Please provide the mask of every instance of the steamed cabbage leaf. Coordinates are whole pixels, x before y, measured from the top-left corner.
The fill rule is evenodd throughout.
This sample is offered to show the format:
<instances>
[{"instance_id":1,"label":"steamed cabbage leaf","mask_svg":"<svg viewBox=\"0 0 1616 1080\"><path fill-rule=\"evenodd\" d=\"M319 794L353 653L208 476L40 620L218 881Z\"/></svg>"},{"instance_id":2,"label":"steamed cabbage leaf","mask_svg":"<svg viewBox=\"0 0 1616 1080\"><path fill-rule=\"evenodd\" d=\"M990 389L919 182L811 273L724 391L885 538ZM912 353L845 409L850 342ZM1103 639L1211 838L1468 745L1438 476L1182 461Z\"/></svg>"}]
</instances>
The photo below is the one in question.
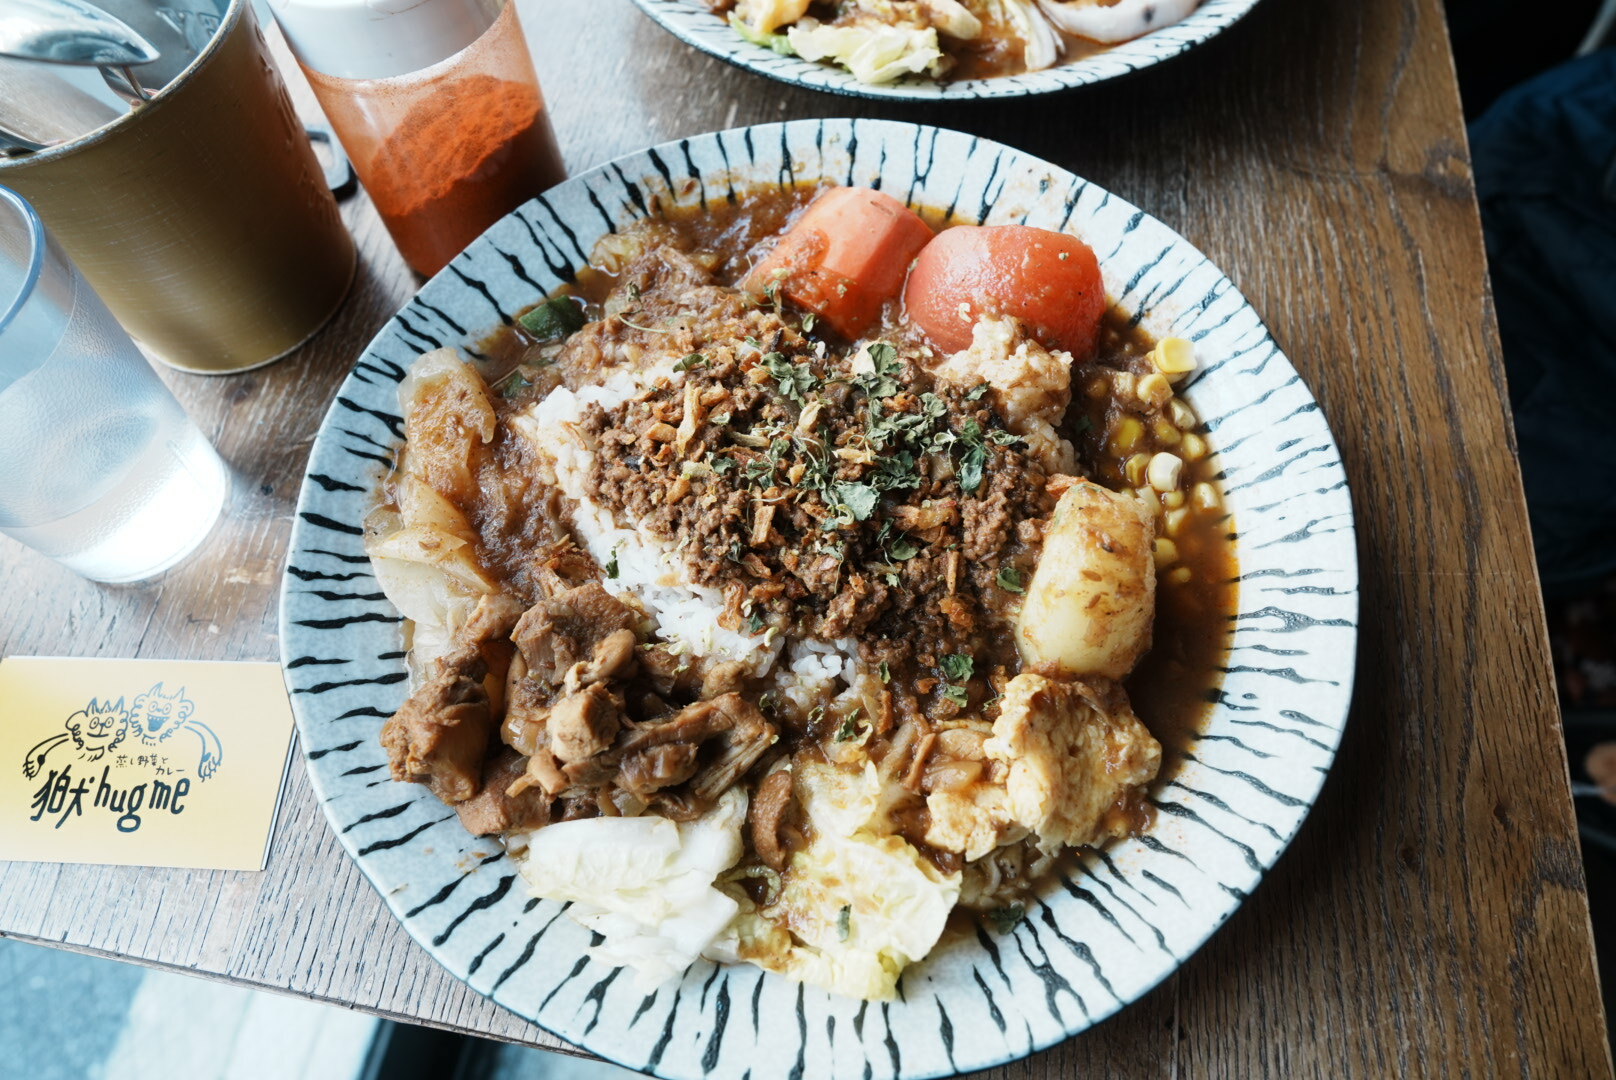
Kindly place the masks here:
<instances>
[{"instance_id":1,"label":"steamed cabbage leaf","mask_svg":"<svg viewBox=\"0 0 1616 1080\"><path fill-rule=\"evenodd\" d=\"M935 77L941 73L944 63L936 29L866 23L846 26L831 26L805 20L787 30L787 37L799 56L812 61L830 60L845 67L860 81L873 84L891 82L904 76L924 73Z\"/></svg>"},{"instance_id":2,"label":"steamed cabbage leaf","mask_svg":"<svg viewBox=\"0 0 1616 1080\"><path fill-rule=\"evenodd\" d=\"M745 792L733 787L702 817L680 824L658 816L590 818L556 823L532 833L518 867L533 896L572 902L568 916L606 939L590 951L605 962L633 968L638 986L648 990L684 972L737 916L739 902L714 887L715 878L739 859L743 849L741 833L748 802Z\"/></svg>"}]
</instances>

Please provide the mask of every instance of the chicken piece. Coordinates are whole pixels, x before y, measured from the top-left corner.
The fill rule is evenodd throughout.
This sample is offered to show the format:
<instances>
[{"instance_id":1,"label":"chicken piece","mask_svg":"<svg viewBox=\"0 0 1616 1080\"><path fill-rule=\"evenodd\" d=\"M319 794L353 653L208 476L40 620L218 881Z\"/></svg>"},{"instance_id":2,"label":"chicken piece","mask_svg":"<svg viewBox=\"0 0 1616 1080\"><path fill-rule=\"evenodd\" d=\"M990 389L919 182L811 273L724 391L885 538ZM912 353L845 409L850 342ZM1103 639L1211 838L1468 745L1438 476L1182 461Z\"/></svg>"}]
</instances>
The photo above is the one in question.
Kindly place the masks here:
<instances>
[{"instance_id":1,"label":"chicken piece","mask_svg":"<svg viewBox=\"0 0 1616 1080\"><path fill-rule=\"evenodd\" d=\"M596 581L564 591L531 607L516 624L511 636L524 658L530 676L554 685L561 684L574 665L594 658L596 649L606 639L620 630L636 630L642 620L640 614L609 593Z\"/></svg>"},{"instance_id":2,"label":"chicken piece","mask_svg":"<svg viewBox=\"0 0 1616 1080\"><path fill-rule=\"evenodd\" d=\"M1016 622L1016 643L1025 665L1062 678L1098 676L1119 680L1127 675L1150 646L1155 607L1154 522L1130 494L1115 493L1084 479L1066 486L1045 529L1043 548Z\"/></svg>"},{"instance_id":3,"label":"chicken piece","mask_svg":"<svg viewBox=\"0 0 1616 1080\"><path fill-rule=\"evenodd\" d=\"M992 388L993 402L1012 432L1024 439L1048 473L1073 473L1076 467L1075 448L1057 433L1071 400L1070 388L1071 354L1047 350L1024 333L1017 319L1007 316L982 318L976 322L970 347L947 358L932 371L937 378L969 389L985 382Z\"/></svg>"},{"instance_id":4,"label":"chicken piece","mask_svg":"<svg viewBox=\"0 0 1616 1080\"><path fill-rule=\"evenodd\" d=\"M511 631L525 609L519 600L501 593L493 593L480 598L468 619L455 635L455 641L476 642L489 668L484 681L489 698L490 715L497 718L504 714L506 707L506 689L510 665L516 652L509 639Z\"/></svg>"},{"instance_id":5,"label":"chicken piece","mask_svg":"<svg viewBox=\"0 0 1616 1080\"><path fill-rule=\"evenodd\" d=\"M541 789L524 790L513 798L507 791L525 775L526 762L521 754L506 748L494 752L485 763L481 780L481 789L474 797L454 805L462 825L473 835L483 836L536 829L549 824L553 799Z\"/></svg>"},{"instance_id":6,"label":"chicken piece","mask_svg":"<svg viewBox=\"0 0 1616 1080\"><path fill-rule=\"evenodd\" d=\"M622 702L603 683L597 683L564 698L550 709L547 721L550 749L555 758L565 765L586 761L611 745L622 725Z\"/></svg>"},{"instance_id":7,"label":"chicken piece","mask_svg":"<svg viewBox=\"0 0 1616 1080\"><path fill-rule=\"evenodd\" d=\"M463 506L476 497L476 459L482 447L494 439L497 421L486 383L474 368L463 362L454 348L443 348L423 355L412 365L399 390L408 449L402 461L405 474L420 479L443 496Z\"/></svg>"},{"instance_id":8,"label":"chicken piece","mask_svg":"<svg viewBox=\"0 0 1616 1080\"><path fill-rule=\"evenodd\" d=\"M506 794L515 797L536 786L551 798L557 797L570 788L577 786L568 772L563 770L546 743L538 747L528 758L524 774L512 783Z\"/></svg>"},{"instance_id":9,"label":"chicken piece","mask_svg":"<svg viewBox=\"0 0 1616 1080\"><path fill-rule=\"evenodd\" d=\"M538 784L551 793L614 784L642 800L655 793L684 807L678 813L699 813L750 769L775 740L778 732L755 707L736 693L727 693L708 701L699 701L662 720L643 723L621 732L611 747L566 762L560 753L574 751L558 747L553 738L530 757L523 784ZM599 685L565 700L550 713L545 723L553 729L562 710L573 699L606 691ZM688 782L690 788L676 797L666 789ZM610 697L620 711L621 699Z\"/></svg>"},{"instance_id":10,"label":"chicken piece","mask_svg":"<svg viewBox=\"0 0 1616 1080\"><path fill-rule=\"evenodd\" d=\"M658 642L636 652L636 658L656 693L663 696L708 699L744 689L748 683L755 664L743 661L721 661L714 663L711 658L674 651L665 643Z\"/></svg>"},{"instance_id":11,"label":"chicken piece","mask_svg":"<svg viewBox=\"0 0 1616 1080\"><path fill-rule=\"evenodd\" d=\"M1121 687L1105 680L1061 682L1025 671L1006 684L992 737L983 745L989 759L1007 767L1005 789L1011 819L1035 832L1042 849L1096 844L1129 831L1128 815L1120 812L1126 801L1157 776L1161 760L1161 746L1134 714Z\"/></svg>"},{"instance_id":12,"label":"chicken piece","mask_svg":"<svg viewBox=\"0 0 1616 1080\"><path fill-rule=\"evenodd\" d=\"M476 645L464 644L434 662L433 672L383 727L380 740L388 755L395 781L426 783L443 802L454 804L470 798L480 790L483 759L493 726L485 680L489 667Z\"/></svg>"}]
</instances>

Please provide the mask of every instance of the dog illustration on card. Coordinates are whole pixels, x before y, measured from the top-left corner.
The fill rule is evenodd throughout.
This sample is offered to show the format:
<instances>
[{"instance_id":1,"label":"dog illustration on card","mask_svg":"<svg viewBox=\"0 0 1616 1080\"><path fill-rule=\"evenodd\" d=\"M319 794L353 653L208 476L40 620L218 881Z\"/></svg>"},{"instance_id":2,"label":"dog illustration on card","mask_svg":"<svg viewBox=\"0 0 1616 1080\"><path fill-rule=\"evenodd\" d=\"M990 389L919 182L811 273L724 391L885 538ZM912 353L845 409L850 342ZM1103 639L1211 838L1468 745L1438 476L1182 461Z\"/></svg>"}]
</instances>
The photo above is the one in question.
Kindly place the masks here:
<instances>
[{"instance_id":1,"label":"dog illustration on card","mask_svg":"<svg viewBox=\"0 0 1616 1080\"><path fill-rule=\"evenodd\" d=\"M200 755L196 771L198 778L205 781L216 772L222 760L222 745L214 731L195 717L196 704L187 697L184 686L169 694L161 682L134 698L126 709L124 698L103 702L93 697L86 706L66 718L63 731L41 741L27 752L22 766L25 777L37 777L50 755L62 746L71 746L81 761L95 763L122 745L126 752L148 753L156 749L173 750L173 737L188 730L200 740Z\"/></svg>"}]
</instances>

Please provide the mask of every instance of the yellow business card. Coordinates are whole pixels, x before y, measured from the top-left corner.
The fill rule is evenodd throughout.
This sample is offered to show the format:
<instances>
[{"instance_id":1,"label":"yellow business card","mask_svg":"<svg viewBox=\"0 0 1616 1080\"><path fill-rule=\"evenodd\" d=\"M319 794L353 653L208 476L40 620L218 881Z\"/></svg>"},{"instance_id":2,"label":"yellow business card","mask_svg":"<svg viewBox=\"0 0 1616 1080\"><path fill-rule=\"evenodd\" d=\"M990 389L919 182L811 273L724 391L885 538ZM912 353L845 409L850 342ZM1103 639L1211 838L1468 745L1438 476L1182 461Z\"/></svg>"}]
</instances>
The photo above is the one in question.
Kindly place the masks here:
<instances>
[{"instance_id":1,"label":"yellow business card","mask_svg":"<svg viewBox=\"0 0 1616 1080\"><path fill-rule=\"evenodd\" d=\"M288 759L293 720L278 664L265 663L13 657L0 661L0 860L262 870Z\"/></svg>"}]
</instances>

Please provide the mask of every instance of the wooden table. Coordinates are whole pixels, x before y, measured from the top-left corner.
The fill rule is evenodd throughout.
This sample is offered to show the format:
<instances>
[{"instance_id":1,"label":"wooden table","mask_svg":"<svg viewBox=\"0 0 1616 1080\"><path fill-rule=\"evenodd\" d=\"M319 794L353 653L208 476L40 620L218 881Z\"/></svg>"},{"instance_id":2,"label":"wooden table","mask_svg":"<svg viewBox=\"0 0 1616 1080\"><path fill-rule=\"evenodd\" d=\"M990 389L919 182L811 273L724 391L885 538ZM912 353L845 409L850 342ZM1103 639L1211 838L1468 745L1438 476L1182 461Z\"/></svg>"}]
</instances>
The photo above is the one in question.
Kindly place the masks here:
<instances>
[{"instance_id":1,"label":"wooden table","mask_svg":"<svg viewBox=\"0 0 1616 1080\"><path fill-rule=\"evenodd\" d=\"M929 121L1006 141L1066 166L1147 208L1209 254L1249 297L1322 402L1353 480L1363 577L1363 623L1356 704L1337 764L1307 825L1261 889L1174 978L1099 1028L994 1076L1611 1076L1577 838L1462 121L1440 0L1307 0L1265 3L1241 25L1188 57L1117 84L1024 104L914 109L789 90L685 49L621 0L523 1L524 15L572 170L682 134L784 118L847 114ZM464 988L410 941L338 846L296 765L266 872L252 874L0 864L0 933L335 1002L401 1019L554 1048L557 1041ZM298 355L265 370L224 379L169 375L170 382L237 472L229 514L200 556L155 582L128 588L95 587L8 541L0 544L0 653L275 659L275 607L304 458L326 405L363 344L415 287L363 196L345 210L364 257L355 289L339 316Z\"/></svg>"}]
</instances>

